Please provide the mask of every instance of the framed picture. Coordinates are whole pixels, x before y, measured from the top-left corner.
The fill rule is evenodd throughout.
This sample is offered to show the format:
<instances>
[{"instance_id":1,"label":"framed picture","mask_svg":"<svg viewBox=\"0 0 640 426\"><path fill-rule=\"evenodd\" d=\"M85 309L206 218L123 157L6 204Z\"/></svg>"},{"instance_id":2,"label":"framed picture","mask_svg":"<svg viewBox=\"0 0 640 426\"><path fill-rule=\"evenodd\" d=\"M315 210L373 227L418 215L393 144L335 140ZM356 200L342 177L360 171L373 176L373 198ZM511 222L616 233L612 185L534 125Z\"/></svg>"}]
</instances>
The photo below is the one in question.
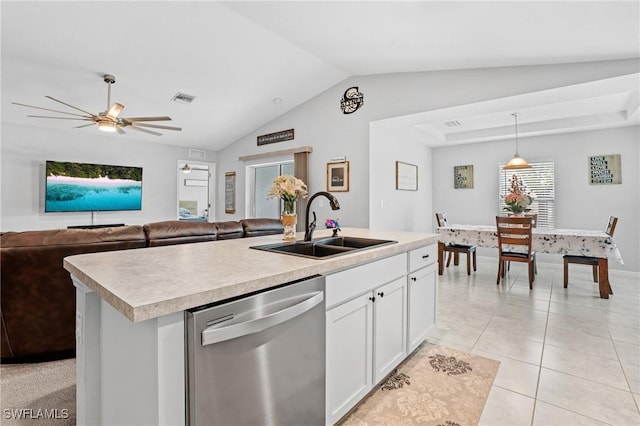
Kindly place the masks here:
<instances>
[{"instance_id":1,"label":"framed picture","mask_svg":"<svg viewBox=\"0 0 640 426\"><path fill-rule=\"evenodd\" d=\"M236 176L236 172L225 172L225 213L235 213L235 194Z\"/></svg>"},{"instance_id":2,"label":"framed picture","mask_svg":"<svg viewBox=\"0 0 640 426\"><path fill-rule=\"evenodd\" d=\"M464 165L462 166L454 166L454 189L469 189L474 187L473 165Z\"/></svg>"},{"instance_id":3,"label":"framed picture","mask_svg":"<svg viewBox=\"0 0 640 426\"><path fill-rule=\"evenodd\" d=\"M614 154L612 155L607 155L593 156L589 157L589 183L592 185L622 184L621 173L621 154Z\"/></svg>"},{"instance_id":4,"label":"framed picture","mask_svg":"<svg viewBox=\"0 0 640 426\"><path fill-rule=\"evenodd\" d=\"M417 165L396 161L396 190L408 190L417 191L418 187L418 169Z\"/></svg>"},{"instance_id":5,"label":"framed picture","mask_svg":"<svg viewBox=\"0 0 640 426\"><path fill-rule=\"evenodd\" d=\"M327 192L345 192L349 191L349 161L340 162L330 163L327 164Z\"/></svg>"}]
</instances>

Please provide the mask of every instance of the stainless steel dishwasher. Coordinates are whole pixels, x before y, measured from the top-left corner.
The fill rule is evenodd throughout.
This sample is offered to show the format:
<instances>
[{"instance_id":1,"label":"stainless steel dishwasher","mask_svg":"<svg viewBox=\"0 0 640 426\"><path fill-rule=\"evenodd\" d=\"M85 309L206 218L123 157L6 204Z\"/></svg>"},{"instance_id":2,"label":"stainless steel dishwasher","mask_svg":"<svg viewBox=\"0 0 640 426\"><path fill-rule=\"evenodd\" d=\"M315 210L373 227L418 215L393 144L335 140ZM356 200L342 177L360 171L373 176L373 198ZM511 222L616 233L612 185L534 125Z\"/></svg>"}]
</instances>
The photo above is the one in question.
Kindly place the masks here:
<instances>
[{"instance_id":1,"label":"stainless steel dishwasher","mask_svg":"<svg viewBox=\"0 0 640 426\"><path fill-rule=\"evenodd\" d=\"M195 308L186 312L187 342L187 424L212 426L325 425L325 321L324 276L315 276L235 300Z\"/></svg>"}]
</instances>

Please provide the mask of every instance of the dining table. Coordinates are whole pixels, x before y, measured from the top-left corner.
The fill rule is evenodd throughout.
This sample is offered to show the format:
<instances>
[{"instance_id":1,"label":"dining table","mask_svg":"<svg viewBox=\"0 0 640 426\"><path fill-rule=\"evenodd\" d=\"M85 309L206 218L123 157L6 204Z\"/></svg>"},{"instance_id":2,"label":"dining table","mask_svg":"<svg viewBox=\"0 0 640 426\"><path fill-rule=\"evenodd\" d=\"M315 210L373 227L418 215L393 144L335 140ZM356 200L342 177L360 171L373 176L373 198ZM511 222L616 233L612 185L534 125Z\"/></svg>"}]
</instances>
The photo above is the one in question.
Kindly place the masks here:
<instances>
[{"instance_id":1,"label":"dining table","mask_svg":"<svg viewBox=\"0 0 640 426\"><path fill-rule=\"evenodd\" d=\"M610 294L613 294L609 280L608 267L609 258L620 264L624 264L621 254L612 237L602 230L564 229L538 227L532 230L532 250L536 252L563 255L572 255L594 257L598 258L598 280L600 297L607 300ZM444 246L448 244L456 244L473 245L477 247L498 248L498 241L496 225L476 225L450 224L436 228L439 235L438 250L438 274L443 275Z\"/></svg>"}]
</instances>

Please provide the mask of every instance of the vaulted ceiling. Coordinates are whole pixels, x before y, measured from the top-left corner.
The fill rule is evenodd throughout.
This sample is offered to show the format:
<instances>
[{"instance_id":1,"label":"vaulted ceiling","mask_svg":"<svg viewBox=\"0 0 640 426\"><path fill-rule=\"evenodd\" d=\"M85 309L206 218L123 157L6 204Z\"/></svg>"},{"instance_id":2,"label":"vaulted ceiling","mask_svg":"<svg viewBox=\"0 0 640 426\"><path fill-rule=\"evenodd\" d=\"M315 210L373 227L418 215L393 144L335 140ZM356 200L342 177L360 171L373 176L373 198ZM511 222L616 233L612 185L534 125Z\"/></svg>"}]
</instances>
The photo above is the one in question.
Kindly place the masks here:
<instances>
[{"instance_id":1,"label":"vaulted ceiling","mask_svg":"<svg viewBox=\"0 0 640 426\"><path fill-rule=\"evenodd\" d=\"M115 137L218 150L350 76L398 72L613 60L640 57L640 14L638 1L464 2L453 1L301 2L126 1L68 2L41 1L1 2L2 27L2 122L96 134L96 126L72 129L84 122L30 118L26 115L55 115L10 104L16 102L70 112L74 111L43 96L47 95L94 113L105 111L107 88L102 76L110 73L116 76L110 99L126 106L121 116L172 116L172 122L160 123L182 127L182 132L162 131L162 137L131 131ZM581 122L606 126L638 124L638 87L636 79L608 91L585 89L580 97L561 94L529 105L530 111L541 123L530 131L575 131ZM463 143L499 138L512 124L508 105L479 108L426 114L412 124L439 139ZM196 96L191 105L170 101L178 92ZM443 125L450 120L464 121L467 127Z\"/></svg>"}]
</instances>

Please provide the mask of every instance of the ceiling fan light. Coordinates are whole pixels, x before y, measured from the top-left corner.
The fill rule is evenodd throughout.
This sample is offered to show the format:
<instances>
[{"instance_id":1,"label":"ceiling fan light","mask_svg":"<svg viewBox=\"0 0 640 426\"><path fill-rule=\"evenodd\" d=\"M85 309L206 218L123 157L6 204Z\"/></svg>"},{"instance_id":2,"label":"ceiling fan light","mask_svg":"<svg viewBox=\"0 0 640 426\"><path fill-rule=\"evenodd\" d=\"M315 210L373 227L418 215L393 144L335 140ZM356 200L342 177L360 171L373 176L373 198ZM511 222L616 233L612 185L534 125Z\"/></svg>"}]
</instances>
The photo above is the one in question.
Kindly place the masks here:
<instances>
[{"instance_id":1,"label":"ceiling fan light","mask_svg":"<svg viewBox=\"0 0 640 426\"><path fill-rule=\"evenodd\" d=\"M116 132L116 123L109 121L102 121L98 123L98 128L103 131L108 132Z\"/></svg>"},{"instance_id":2,"label":"ceiling fan light","mask_svg":"<svg viewBox=\"0 0 640 426\"><path fill-rule=\"evenodd\" d=\"M530 168L533 167L529 164L528 164L526 160L521 157L517 156L519 155L514 155L514 157L505 165L503 167L504 170L510 170L523 169Z\"/></svg>"}]
</instances>

